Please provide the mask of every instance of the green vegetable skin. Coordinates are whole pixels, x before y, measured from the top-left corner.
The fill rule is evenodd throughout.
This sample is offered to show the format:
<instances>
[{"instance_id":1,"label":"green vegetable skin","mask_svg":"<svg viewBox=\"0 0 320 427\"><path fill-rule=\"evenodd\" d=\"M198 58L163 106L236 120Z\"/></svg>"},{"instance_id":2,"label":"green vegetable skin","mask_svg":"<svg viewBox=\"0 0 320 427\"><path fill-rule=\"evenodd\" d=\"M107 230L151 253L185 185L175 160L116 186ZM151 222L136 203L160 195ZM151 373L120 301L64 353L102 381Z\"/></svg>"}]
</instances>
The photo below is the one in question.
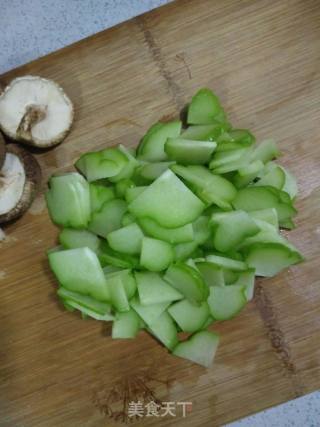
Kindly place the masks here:
<instances>
[{"instance_id":1,"label":"green vegetable skin","mask_svg":"<svg viewBox=\"0 0 320 427\"><path fill-rule=\"evenodd\" d=\"M293 228L296 211L293 205L297 194L297 184L292 174L274 161L280 154L274 140L267 140L257 145L254 137L247 129L233 129L228 121L217 96L208 89L200 89L191 100L187 117L188 128L183 129L180 121L157 123L150 128L139 144L137 153L121 145L83 154L75 164L79 172L52 176L46 196L49 213L53 222L62 228L59 235L59 245L47 251L50 266L59 283L57 293L66 310L101 321L112 321L112 339L133 339L143 327L175 355L206 367L211 366L219 341L218 335L206 329L216 321L224 321L237 316L254 296L255 276L271 277L304 259L298 250L279 233L279 227ZM178 335L180 331L191 335L183 341Z\"/></svg>"}]
</instances>

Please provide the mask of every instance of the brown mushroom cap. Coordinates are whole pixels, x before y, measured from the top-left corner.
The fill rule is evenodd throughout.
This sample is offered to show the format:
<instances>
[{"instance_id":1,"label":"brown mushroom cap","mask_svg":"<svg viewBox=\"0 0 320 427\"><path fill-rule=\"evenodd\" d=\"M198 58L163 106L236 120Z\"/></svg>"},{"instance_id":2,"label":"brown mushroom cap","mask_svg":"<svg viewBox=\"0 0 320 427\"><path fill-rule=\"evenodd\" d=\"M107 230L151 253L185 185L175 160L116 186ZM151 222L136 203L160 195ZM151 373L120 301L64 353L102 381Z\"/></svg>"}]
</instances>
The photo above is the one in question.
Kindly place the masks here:
<instances>
[{"instance_id":1,"label":"brown mushroom cap","mask_svg":"<svg viewBox=\"0 0 320 427\"><path fill-rule=\"evenodd\" d=\"M15 79L8 85L0 95L0 127L7 136L17 141L40 148L44 148L53 146L59 143L65 138L71 127L73 121L74 113L73 104L61 87L51 80L36 76L24 76Z\"/></svg>"},{"instance_id":2,"label":"brown mushroom cap","mask_svg":"<svg viewBox=\"0 0 320 427\"><path fill-rule=\"evenodd\" d=\"M23 148L15 144L10 144L6 146L6 159L3 166L2 175L0 171L0 207L1 205L1 190L4 189L8 192L13 187L14 177L6 180L9 177L10 171L7 166L14 163L18 168L21 180L13 191L19 191L15 205L6 211L4 212L3 206L0 215L0 223L5 223L21 216L30 206L41 184L41 169L36 159L28 152Z\"/></svg>"},{"instance_id":3,"label":"brown mushroom cap","mask_svg":"<svg viewBox=\"0 0 320 427\"><path fill-rule=\"evenodd\" d=\"M0 171L4 163L6 150L5 142L3 137L1 133L0 134Z\"/></svg>"}]
</instances>

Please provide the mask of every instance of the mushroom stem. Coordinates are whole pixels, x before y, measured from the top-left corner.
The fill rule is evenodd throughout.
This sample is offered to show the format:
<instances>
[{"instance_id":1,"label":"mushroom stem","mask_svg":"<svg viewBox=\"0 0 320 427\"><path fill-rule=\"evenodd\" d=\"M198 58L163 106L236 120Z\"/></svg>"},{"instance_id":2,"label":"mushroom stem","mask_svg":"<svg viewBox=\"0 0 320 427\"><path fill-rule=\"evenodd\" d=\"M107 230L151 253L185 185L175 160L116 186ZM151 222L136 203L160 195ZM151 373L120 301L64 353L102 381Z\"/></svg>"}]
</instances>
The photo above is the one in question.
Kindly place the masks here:
<instances>
[{"instance_id":1,"label":"mushroom stem","mask_svg":"<svg viewBox=\"0 0 320 427\"><path fill-rule=\"evenodd\" d=\"M47 110L47 105L39 105L31 104L26 107L26 111L21 120L19 125L17 129L17 135L21 138L31 138L31 131L33 127L38 123L46 118Z\"/></svg>"}]
</instances>

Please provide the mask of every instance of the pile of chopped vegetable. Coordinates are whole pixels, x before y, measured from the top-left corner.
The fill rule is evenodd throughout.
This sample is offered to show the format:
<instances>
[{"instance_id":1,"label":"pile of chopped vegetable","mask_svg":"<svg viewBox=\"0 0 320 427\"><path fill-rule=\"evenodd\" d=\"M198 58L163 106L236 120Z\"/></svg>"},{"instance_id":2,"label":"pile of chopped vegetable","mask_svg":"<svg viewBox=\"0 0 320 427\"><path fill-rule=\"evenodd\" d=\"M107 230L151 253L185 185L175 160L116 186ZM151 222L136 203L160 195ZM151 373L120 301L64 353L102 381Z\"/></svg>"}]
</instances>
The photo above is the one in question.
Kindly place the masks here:
<instances>
[{"instance_id":1,"label":"pile of chopped vegetable","mask_svg":"<svg viewBox=\"0 0 320 427\"><path fill-rule=\"evenodd\" d=\"M294 227L293 218L297 211L293 205L297 190L295 179L287 170L273 161L280 153L273 140L267 140L256 146L254 136L247 130L232 128L217 97L208 89L200 89L193 98L188 110L186 128L178 121L154 124L142 139L136 152L121 145L82 155L75 165L79 172L53 176L50 180L46 198L51 220L62 228L59 237L60 245L48 252L50 265L59 282L58 295L67 310L80 310L83 317L112 322L112 337L116 339L134 338L141 329L146 329L169 349L173 354L207 367L212 363L219 341L217 334L206 329L213 323L230 319L237 315L253 297L255 276L271 277L288 267L301 261L302 257L298 250L279 233L279 227L290 229ZM190 333L189 338L182 342L179 338L179 332Z\"/></svg>"}]
</instances>

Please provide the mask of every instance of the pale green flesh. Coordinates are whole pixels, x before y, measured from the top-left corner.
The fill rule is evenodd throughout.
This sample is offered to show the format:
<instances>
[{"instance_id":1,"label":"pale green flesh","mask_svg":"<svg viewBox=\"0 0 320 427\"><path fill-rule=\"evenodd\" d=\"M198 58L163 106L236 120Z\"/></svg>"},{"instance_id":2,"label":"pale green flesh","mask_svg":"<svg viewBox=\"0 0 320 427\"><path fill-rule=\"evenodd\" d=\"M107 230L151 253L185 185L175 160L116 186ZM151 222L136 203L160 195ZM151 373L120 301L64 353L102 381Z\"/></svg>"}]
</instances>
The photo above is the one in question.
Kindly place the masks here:
<instances>
[{"instance_id":1,"label":"pale green flesh","mask_svg":"<svg viewBox=\"0 0 320 427\"><path fill-rule=\"evenodd\" d=\"M284 195L287 194L269 186L264 186L256 187L252 186L239 190L233 202L233 206L237 209L241 209L249 212L262 209L274 208L276 209L280 224L282 220L286 220L296 214L296 211L293 207L289 196L289 200L284 200Z\"/></svg>"},{"instance_id":2,"label":"pale green flesh","mask_svg":"<svg viewBox=\"0 0 320 427\"><path fill-rule=\"evenodd\" d=\"M229 181L217 175L212 174L209 170L202 166L188 166L188 167L177 165L173 165L171 169L189 183L195 186L196 193L202 200L209 204L215 203L222 208L229 208L230 206L229 202L233 200L236 194L236 189Z\"/></svg>"},{"instance_id":3,"label":"pale green flesh","mask_svg":"<svg viewBox=\"0 0 320 427\"><path fill-rule=\"evenodd\" d=\"M167 283L159 274L151 272L136 272L135 275L136 280L138 289L139 298L142 305L147 305L165 302L170 302L182 299L183 295L174 288Z\"/></svg>"},{"instance_id":4,"label":"pale green flesh","mask_svg":"<svg viewBox=\"0 0 320 427\"><path fill-rule=\"evenodd\" d=\"M240 210L238 211L234 211L223 213L213 214L211 218L211 223L214 227L214 234L213 241L216 249L221 252L227 252L238 247L245 238L256 234L259 230L259 228L246 212Z\"/></svg>"},{"instance_id":5,"label":"pale green flesh","mask_svg":"<svg viewBox=\"0 0 320 427\"><path fill-rule=\"evenodd\" d=\"M48 208L52 221L57 224L65 227L78 228L82 228L87 227L90 217L90 196L89 185L82 176L76 173L71 173L58 176L53 176L49 182L50 188L45 195Z\"/></svg>"},{"instance_id":6,"label":"pale green flesh","mask_svg":"<svg viewBox=\"0 0 320 427\"><path fill-rule=\"evenodd\" d=\"M187 265L182 263L178 263L176 264L172 264L167 271L164 277L165 280L169 283L183 295L187 299L191 302L199 303L203 301L207 298L208 294L208 288L198 271Z\"/></svg>"},{"instance_id":7,"label":"pale green flesh","mask_svg":"<svg viewBox=\"0 0 320 427\"><path fill-rule=\"evenodd\" d=\"M140 195L140 194L146 190L147 186L138 186L136 187L131 187L126 190L125 198L128 204L129 203L130 203Z\"/></svg>"},{"instance_id":8,"label":"pale green flesh","mask_svg":"<svg viewBox=\"0 0 320 427\"><path fill-rule=\"evenodd\" d=\"M191 103L188 109L188 115L187 120L189 124L193 124L202 125L209 124L216 121L225 121L225 115L223 111L218 98L211 90L207 89L200 89L192 99Z\"/></svg>"},{"instance_id":9,"label":"pale green flesh","mask_svg":"<svg viewBox=\"0 0 320 427\"><path fill-rule=\"evenodd\" d=\"M220 267L236 271L243 271L247 269L247 266L245 262L240 261L229 258L224 257L215 255L209 255L206 257L206 261L210 262Z\"/></svg>"},{"instance_id":10,"label":"pale green flesh","mask_svg":"<svg viewBox=\"0 0 320 427\"><path fill-rule=\"evenodd\" d=\"M92 232L102 237L107 238L108 234L115 230L121 228L121 221L123 214L127 211L127 206L126 202L120 199L114 199L105 203L102 207L100 211L93 213L92 218L87 228Z\"/></svg>"},{"instance_id":11,"label":"pale green flesh","mask_svg":"<svg viewBox=\"0 0 320 427\"><path fill-rule=\"evenodd\" d=\"M77 161L75 165L86 177L89 182L95 181L100 179L113 177L119 174L128 162L128 160L124 154L117 148L110 148L97 152L92 152L85 154Z\"/></svg>"},{"instance_id":12,"label":"pale green flesh","mask_svg":"<svg viewBox=\"0 0 320 427\"><path fill-rule=\"evenodd\" d=\"M112 327L112 338L117 339L123 339L134 338L140 330L140 319L134 310L130 309L129 311L120 313L122 312L117 313Z\"/></svg>"},{"instance_id":13,"label":"pale green flesh","mask_svg":"<svg viewBox=\"0 0 320 427\"><path fill-rule=\"evenodd\" d=\"M79 248L77 249L73 249L50 253L48 256L50 265L58 280L66 289L85 295L91 296L100 301L110 301L110 292L103 272L97 257L95 253L88 248Z\"/></svg>"},{"instance_id":14,"label":"pale green flesh","mask_svg":"<svg viewBox=\"0 0 320 427\"><path fill-rule=\"evenodd\" d=\"M157 222L162 226L168 228L173 228L180 227L191 222L198 217L204 208L203 203L176 177L174 173L169 170L165 172L144 191L130 203L128 208L131 213L139 218L144 217L149 217Z\"/></svg>"},{"instance_id":15,"label":"pale green flesh","mask_svg":"<svg viewBox=\"0 0 320 427\"><path fill-rule=\"evenodd\" d=\"M202 328L206 321L209 315L209 308L206 302L200 303L202 304L198 306L194 305L187 300L183 300L176 303L172 305L167 309L169 313L180 327L182 331L187 332L193 333Z\"/></svg>"},{"instance_id":16,"label":"pale green flesh","mask_svg":"<svg viewBox=\"0 0 320 427\"><path fill-rule=\"evenodd\" d=\"M214 141L195 141L186 139L178 138L168 138L168 139L165 145L165 150L170 160L174 160L181 164L205 164L209 162L212 154L214 151L217 145Z\"/></svg>"},{"instance_id":17,"label":"pale green flesh","mask_svg":"<svg viewBox=\"0 0 320 427\"><path fill-rule=\"evenodd\" d=\"M261 220L267 222L278 230L279 226L278 217L276 209L272 208L266 208L268 209L263 209L255 211L252 211L248 213L253 219L257 220Z\"/></svg>"},{"instance_id":18,"label":"pale green flesh","mask_svg":"<svg viewBox=\"0 0 320 427\"><path fill-rule=\"evenodd\" d=\"M219 337L217 334L207 331L200 331L192 336L186 341L178 344L175 348L173 352L174 355L187 359L193 362L208 368L212 364L219 342Z\"/></svg>"},{"instance_id":19,"label":"pale green flesh","mask_svg":"<svg viewBox=\"0 0 320 427\"><path fill-rule=\"evenodd\" d=\"M228 128L228 126L224 124L224 125L218 122L210 125L200 125L190 126L185 130L181 134L181 138L184 139L203 141L214 141L220 136L222 131Z\"/></svg>"},{"instance_id":20,"label":"pale green flesh","mask_svg":"<svg viewBox=\"0 0 320 427\"><path fill-rule=\"evenodd\" d=\"M59 235L59 240L65 249L72 249L84 247L87 247L93 251L97 253L100 243L99 238L94 234L86 230L78 230L66 228L61 231Z\"/></svg>"},{"instance_id":21,"label":"pale green flesh","mask_svg":"<svg viewBox=\"0 0 320 427\"><path fill-rule=\"evenodd\" d=\"M169 349L172 350L178 343L177 329L172 319L168 313L165 310L161 315L152 322L147 325L151 333Z\"/></svg>"},{"instance_id":22,"label":"pale green flesh","mask_svg":"<svg viewBox=\"0 0 320 427\"><path fill-rule=\"evenodd\" d=\"M148 161L154 162L166 160L167 156L165 152L164 147L167 138L171 137L175 137L179 136L181 129L181 122L177 121L175 122L163 123L159 123L150 128L138 147L138 159Z\"/></svg>"},{"instance_id":23,"label":"pale green flesh","mask_svg":"<svg viewBox=\"0 0 320 427\"><path fill-rule=\"evenodd\" d=\"M110 293L110 299L112 304L117 311L122 312L127 312L130 308L128 299L123 281L121 275L122 277L121 273L122 272L118 273L117 272L106 275L106 278L108 285Z\"/></svg>"},{"instance_id":24,"label":"pale green flesh","mask_svg":"<svg viewBox=\"0 0 320 427\"><path fill-rule=\"evenodd\" d=\"M146 306L143 306L139 301L137 297L134 297L130 302L131 307L132 307L148 326L155 322L158 317L163 313L170 304L169 302L159 303Z\"/></svg>"},{"instance_id":25,"label":"pale green flesh","mask_svg":"<svg viewBox=\"0 0 320 427\"><path fill-rule=\"evenodd\" d=\"M245 295L245 286L239 285L231 285L223 287L210 287L210 294L208 300L208 302L211 314L216 320L226 320L230 319L239 313L244 307L247 302L247 299Z\"/></svg>"},{"instance_id":26,"label":"pale green flesh","mask_svg":"<svg viewBox=\"0 0 320 427\"><path fill-rule=\"evenodd\" d=\"M137 174L138 172L139 176L147 181L153 181L163 174L171 165L175 164L174 160L169 162L145 163L139 168Z\"/></svg>"},{"instance_id":27,"label":"pale green flesh","mask_svg":"<svg viewBox=\"0 0 320 427\"><path fill-rule=\"evenodd\" d=\"M95 212L100 210L105 202L115 198L115 193L114 189L109 188L103 185L95 183L90 183L90 196L91 212Z\"/></svg>"},{"instance_id":28,"label":"pale green flesh","mask_svg":"<svg viewBox=\"0 0 320 427\"><path fill-rule=\"evenodd\" d=\"M147 270L156 272L164 270L173 262L174 258L174 254L172 246L168 243L161 240L145 237L142 240L142 244L140 262L141 266L145 267Z\"/></svg>"},{"instance_id":29,"label":"pale green flesh","mask_svg":"<svg viewBox=\"0 0 320 427\"><path fill-rule=\"evenodd\" d=\"M204 280L208 286L224 286L225 284L223 270L221 267L209 262L202 261L196 263L197 267L201 274Z\"/></svg>"},{"instance_id":30,"label":"pale green flesh","mask_svg":"<svg viewBox=\"0 0 320 427\"><path fill-rule=\"evenodd\" d=\"M96 312L97 314L104 315L110 313L110 309L111 307L109 303L99 301L91 297L74 292L64 288L65 287L60 287L57 292L60 298L64 300L68 300L68 302L72 301L84 307Z\"/></svg>"},{"instance_id":31,"label":"pale green flesh","mask_svg":"<svg viewBox=\"0 0 320 427\"><path fill-rule=\"evenodd\" d=\"M115 250L123 253L132 254L140 254L141 250L142 242L144 235L139 226L135 222L128 225L112 232L107 235L107 240L111 248Z\"/></svg>"},{"instance_id":32,"label":"pale green flesh","mask_svg":"<svg viewBox=\"0 0 320 427\"><path fill-rule=\"evenodd\" d=\"M181 227L177 228L166 228L161 226L155 221L148 217L144 217L139 219L139 223L145 233L150 236L155 238L160 239L172 244L189 242L193 240L194 236L194 233L192 224L187 224Z\"/></svg>"},{"instance_id":33,"label":"pale green flesh","mask_svg":"<svg viewBox=\"0 0 320 427\"><path fill-rule=\"evenodd\" d=\"M284 269L303 260L303 259L299 253L291 250L285 246L279 243L258 243L251 245L247 252L246 259L248 265L256 270L255 274L259 276L272 277Z\"/></svg>"},{"instance_id":34,"label":"pale green flesh","mask_svg":"<svg viewBox=\"0 0 320 427\"><path fill-rule=\"evenodd\" d=\"M87 316L100 321L110 321L114 320L114 316L108 313L106 314L100 314L95 311L88 308L72 300L67 299L63 302L74 309L79 310L82 314L83 316Z\"/></svg>"}]
</instances>

